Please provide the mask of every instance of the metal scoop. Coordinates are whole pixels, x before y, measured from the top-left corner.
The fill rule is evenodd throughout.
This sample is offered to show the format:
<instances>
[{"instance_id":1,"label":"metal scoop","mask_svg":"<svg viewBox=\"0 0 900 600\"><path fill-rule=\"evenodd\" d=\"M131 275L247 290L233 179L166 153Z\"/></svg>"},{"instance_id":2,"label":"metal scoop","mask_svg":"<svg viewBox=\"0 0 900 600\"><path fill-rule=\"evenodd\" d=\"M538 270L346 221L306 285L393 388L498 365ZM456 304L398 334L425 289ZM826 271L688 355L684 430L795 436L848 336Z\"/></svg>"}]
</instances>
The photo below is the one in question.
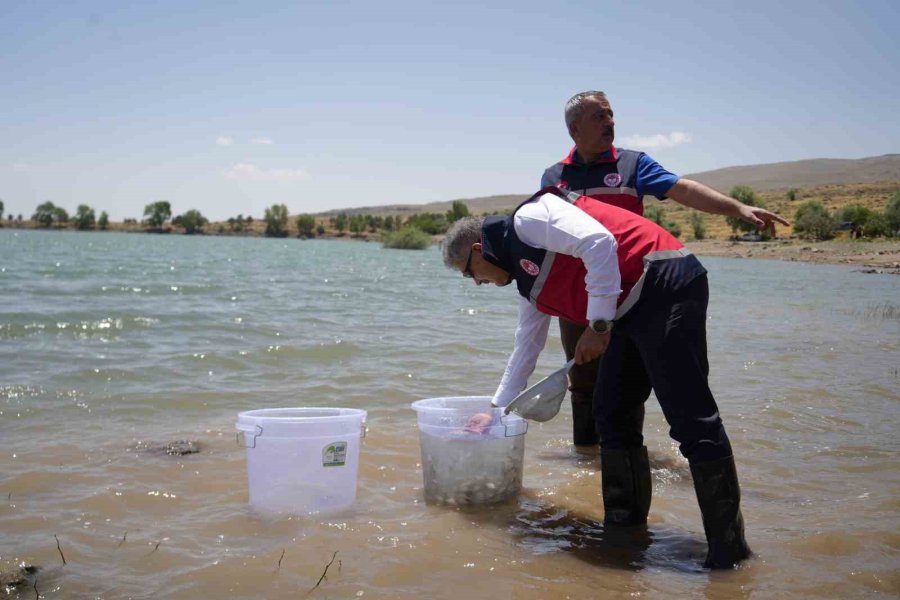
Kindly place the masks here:
<instances>
[{"instance_id":1,"label":"metal scoop","mask_svg":"<svg viewBox=\"0 0 900 600\"><path fill-rule=\"evenodd\" d=\"M574 363L574 358L559 369L525 390L513 399L505 408L504 415L513 412L526 419L542 422L548 421L557 415L568 388L567 374Z\"/></svg>"}]
</instances>

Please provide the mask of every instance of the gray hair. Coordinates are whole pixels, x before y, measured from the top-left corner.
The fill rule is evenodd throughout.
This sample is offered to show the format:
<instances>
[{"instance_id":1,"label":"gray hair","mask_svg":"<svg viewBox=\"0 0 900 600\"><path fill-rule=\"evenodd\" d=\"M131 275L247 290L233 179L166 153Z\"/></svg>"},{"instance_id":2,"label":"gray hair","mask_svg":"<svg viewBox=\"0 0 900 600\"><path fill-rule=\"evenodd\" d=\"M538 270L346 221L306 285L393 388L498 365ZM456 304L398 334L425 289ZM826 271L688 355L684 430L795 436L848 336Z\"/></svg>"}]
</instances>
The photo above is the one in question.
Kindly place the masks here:
<instances>
[{"instance_id":1,"label":"gray hair","mask_svg":"<svg viewBox=\"0 0 900 600\"><path fill-rule=\"evenodd\" d=\"M482 229L485 217L468 216L457 220L449 229L445 235L443 246L443 261L446 267L453 269L458 269L460 264L464 264L467 260L473 244L481 241Z\"/></svg>"},{"instance_id":2,"label":"gray hair","mask_svg":"<svg viewBox=\"0 0 900 600\"><path fill-rule=\"evenodd\" d=\"M573 122L581 116L584 110L584 101L591 98L595 98L599 100L609 102L604 92L600 91L586 91L573 95L567 102L565 106L565 121L567 128L570 128Z\"/></svg>"}]
</instances>

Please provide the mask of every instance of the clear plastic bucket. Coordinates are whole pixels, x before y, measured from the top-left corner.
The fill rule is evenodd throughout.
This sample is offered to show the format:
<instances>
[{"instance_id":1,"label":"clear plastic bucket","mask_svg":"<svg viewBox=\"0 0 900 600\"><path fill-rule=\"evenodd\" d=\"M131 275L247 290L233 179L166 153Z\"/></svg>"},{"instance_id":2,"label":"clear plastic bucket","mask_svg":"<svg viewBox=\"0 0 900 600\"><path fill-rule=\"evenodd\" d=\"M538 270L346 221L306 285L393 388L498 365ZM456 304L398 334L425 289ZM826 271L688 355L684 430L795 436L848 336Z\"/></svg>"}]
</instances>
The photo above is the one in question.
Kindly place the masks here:
<instances>
[{"instance_id":1,"label":"clear plastic bucket","mask_svg":"<svg viewBox=\"0 0 900 600\"><path fill-rule=\"evenodd\" d=\"M366 410L345 408L279 408L247 411L237 414L238 443L246 448L250 506L264 511L300 514L335 511L349 506L355 501L357 483L360 443L365 431Z\"/></svg>"},{"instance_id":2,"label":"clear plastic bucket","mask_svg":"<svg viewBox=\"0 0 900 600\"><path fill-rule=\"evenodd\" d=\"M488 396L426 398L412 403L411 407L417 412L421 451L425 499L429 502L456 505L490 504L504 501L519 494L522 484L525 435L528 423L516 414L503 415L503 409L492 407ZM490 425L480 432L469 431L465 428L471 417L481 412L491 415Z\"/></svg>"}]
</instances>

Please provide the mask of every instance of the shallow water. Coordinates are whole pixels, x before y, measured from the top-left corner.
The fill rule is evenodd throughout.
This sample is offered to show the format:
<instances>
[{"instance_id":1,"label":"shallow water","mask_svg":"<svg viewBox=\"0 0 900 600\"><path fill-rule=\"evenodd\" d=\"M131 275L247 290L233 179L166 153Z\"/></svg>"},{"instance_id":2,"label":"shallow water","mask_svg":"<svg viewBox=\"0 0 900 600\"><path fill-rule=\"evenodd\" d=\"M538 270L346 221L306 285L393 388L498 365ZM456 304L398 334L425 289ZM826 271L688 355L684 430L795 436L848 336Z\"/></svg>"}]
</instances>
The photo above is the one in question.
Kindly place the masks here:
<instances>
[{"instance_id":1,"label":"shallow water","mask_svg":"<svg viewBox=\"0 0 900 600\"><path fill-rule=\"evenodd\" d=\"M491 394L502 371L515 323L514 290L476 287L441 266L438 251L405 252L366 243L0 230L0 571L23 561L39 565L37 592L46 598L277 598L289 596L391 598L820 598L896 597L900 592L900 441L900 320L900 277L858 273L853 268L768 261L705 258L711 285L709 328L711 383L737 455L748 541L757 556L735 571L710 573L697 567L706 547L688 468L670 439L656 401L650 399L645 430L654 471L654 498L647 532L629 535L603 531L596 457L573 451L568 406L550 423L532 423L526 436L524 489L512 502L486 507L452 507L425 504L416 416L408 404L423 397ZM369 410L355 506L335 516L298 518L261 516L248 509L244 450L235 441L234 421L238 410L288 406L347 406ZM143 447L181 439L199 441L204 451L183 456L144 452ZM534 376L543 376L564 363L558 337L553 333ZM25 588L18 597L35 598L35 589Z\"/></svg>"}]
</instances>

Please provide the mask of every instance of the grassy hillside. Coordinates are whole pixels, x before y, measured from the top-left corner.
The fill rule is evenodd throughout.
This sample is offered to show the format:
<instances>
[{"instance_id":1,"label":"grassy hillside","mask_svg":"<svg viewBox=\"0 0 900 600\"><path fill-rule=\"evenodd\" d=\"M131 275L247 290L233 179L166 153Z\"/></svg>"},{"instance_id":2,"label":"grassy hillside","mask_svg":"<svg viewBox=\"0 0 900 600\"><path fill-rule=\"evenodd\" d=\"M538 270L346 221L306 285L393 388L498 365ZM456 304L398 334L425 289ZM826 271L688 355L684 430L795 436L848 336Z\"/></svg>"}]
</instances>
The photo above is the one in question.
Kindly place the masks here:
<instances>
[{"instance_id":1,"label":"grassy hillside","mask_svg":"<svg viewBox=\"0 0 900 600\"><path fill-rule=\"evenodd\" d=\"M787 190L767 191L755 191L766 207L793 222L797 208L803 203L810 200L819 200L831 213L849 204L860 204L873 211L882 212L891 196L900 190L900 176L896 180L867 183L836 184L802 187L793 187L795 200L789 199ZM652 197L645 197L645 206L657 205L663 209L665 218L678 224L681 228L683 241L693 239L692 227L689 220L692 210L671 200L661 202ZM498 196L465 201L471 214L491 214L512 209L528 196ZM707 239L727 240L733 234L723 216L700 213L703 218ZM415 212L445 212L451 203L441 203L415 206L415 210L399 213L366 212L369 209L358 209L358 213L375 215L400 214L407 216ZM778 225L776 232L778 236L792 235L792 229ZM317 214L317 219L327 226L329 217ZM726 187L723 192L730 192Z\"/></svg>"},{"instance_id":2,"label":"grassy hillside","mask_svg":"<svg viewBox=\"0 0 900 600\"><path fill-rule=\"evenodd\" d=\"M822 159L729 168L688 175L727 194L734 185L750 185L769 209L793 221L798 206L806 200L820 200L831 212L850 204L860 204L874 211L883 211L889 198L900 189L900 153L878 157L850 160ZM324 229L324 237L354 237L362 239L379 239L380 231L367 230L353 236L348 230L342 233L332 230L331 218L341 213L405 219L415 213L431 213L446 214L454 201L449 201L415 205L393 205L333 210L315 215L316 224ZM528 197L528 193L462 199L471 214L493 214L509 211ZM653 198L645 198L645 206L655 205L663 207L666 219L676 222L681 228L683 240L691 240L693 236L689 219L693 211L671 201L660 202ZM262 236L265 231L265 222L258 217L250 222L242 222L239 232L228 222L211 222L202 229L205 234ZM732 234L723 217L703 214L707 239L726 239ZM109 223L110 231L145 232L145 226L138 223ZM1 227L37 228L39 224L29 221L15 222L4 220ZM291 215L286 234L292 238L298 235L296 215ZM777 236L790 235L791 229L778 226ZM183 228L167 225L167 229L173 233L183 233ZM795 189L795 201L788 200L788 189ZM61 228L71 229L75 226L71 222Z\"/></svg>"},{"instance_id":3,"label":"grassy hillside","mask_svg":"<svg viewBox=\"0 0 900 600\"><path fill-rule=\"evenodd\" d=\"M808 200L819 200L832 212L850 204L860 204L874 211L883 211L889 198L900 189L900 178L895 180L869 183L837 184L795 188L795 200L789 200L787 191L757 191L758 196L768 208L793 221L798 205ZM693 240L692 229L689 220L692 210L670 200L661 202L651 197L644 199L645 206L657 205L663 208L666 219L674 221L682 228L681 240ZM513 208L527 196L511 196L480 197L466 202L471 214L495 213ZM265 221L257 219L245 226L242 232L232 232L227 222L215 222L204 226L205 234L263 236L265 229ZM406 217L415 212L443 212L450 208L450 202L444 203L413 206L414 210L407 209L402 212L391 212L390 207L377 207L381 210L355 209L357 213L378 216L392 215ZM702 213L707 239L728 239L731 233L724 217ZM366 240L380 238L380 232L366 231L354 236L347 230L342 235L331 228L329 213L316 215L317 224L325 228L324 237L353 237ZM109 231L144 232L146 227L139 224L110 223ZM296 237L298 233L294 215L289 219L287 231L289 237ZM10 227L37 228L38 224L29 220L15 225L4 221L3 226ZM779 236L790 235L792 230L778 225L777 232ZM168 230L175 234L184 233L181 228L167 225ZM446 208L439 210L446 203Z\"/></svg>"},{"instance_id":4,"label":"grassy hillside","mask_svg":"<svg viewBox=\"0 0 900 600\"><path fill-rule=\"evenodd\" d=\"M810 200L819 200L831 213L849 204L860 204L874 211L882 212L891 196L900 190L900 177L896 180L869 183L839 184L804 187L797 187L794 201L789 200L787 191L757 191L757 195L768 209L773 211L793 222L795 213L799 205ZM688 220L690 215L694 211L670 200L661 202L652 197L644 199L645 207L656 203L663 208L666 217L681 226L683 240L693 239L692 230ZM723 216L703 214L707 237L711 239L727 239L732 233ZM778 225L776 231L779 236L792 234L791 229Z\"/></svg>"},{"instance_id":5,"label":"grassy hillside","mask_svg":"<svg viewBox=\"0 0 900 600\"><path fill-rule=\"evenodd\" d=\"M329 218L344 213L348 215L361 214L370 214L376 216L399 215L404 217L417 213L446 213L451 207L454 201L461 201L465 203L472 214L491 214L511 209L519 204L532 194L518 194L500 195L471 198L467 198L422 204L405 204L365 207L345 209L337 209L318 213L314 216L321 218Z\"/></svg>"},{"instance_id":6,"label":"grassy hillside","mask_svg":"<svg viewBox=\"0 0 900 600\"><path fill-rule=\"evenodd\" d=\"M859 159L817 159L756 165L731 167L698 173L688 174L684 176L701 182L727 194L731 188L737 185L750 185L756 192L785 191L791 188L802 188L882 182L900 182L900 153ZM444 213L449 210L454 200L414 205L397 205L364 207L326 211L315 216L328 218L343 212L347 214L398 215L407 215L415 213ZM492 214L510 210L537 190L526 191L520 194L499 195L483 197L455 199L464 201L473 214Z\"/></svg>"},{"instance_id":7,"label":"grassy hillside","mask_svg":"<svg viewBox=\"0 0 900 600\"><path fill-rule=\"evenodd\" d=\"M900 180L900 154L890 154L881 156L858 159L818 159L755 165L731 167L693 174L686 174L685 177L699 181L725 193L736 185L748 185L758 192L782 190L793 188L841 184L867 183Z\"/></svg>"}]
</instances>

